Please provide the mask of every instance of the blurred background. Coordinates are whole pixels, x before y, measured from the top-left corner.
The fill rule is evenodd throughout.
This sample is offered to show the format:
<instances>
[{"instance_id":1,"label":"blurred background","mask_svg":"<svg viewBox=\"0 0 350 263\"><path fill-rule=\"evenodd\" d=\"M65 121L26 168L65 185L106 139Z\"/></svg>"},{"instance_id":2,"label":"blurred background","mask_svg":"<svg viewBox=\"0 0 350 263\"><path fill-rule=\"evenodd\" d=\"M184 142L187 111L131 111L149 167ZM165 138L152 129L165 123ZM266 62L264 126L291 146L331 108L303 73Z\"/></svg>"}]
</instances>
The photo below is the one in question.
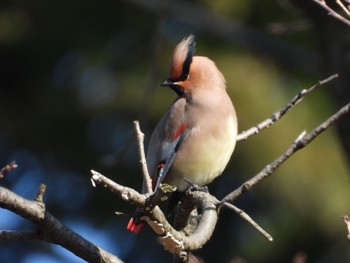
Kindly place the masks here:
<instances>
[{"instance_id":1,"label":"blurred background","mask_svg":"<svg viewBox=\"0 0 350 263\"><path fill-rule=\"evenodd\" d=\"M101 187L93 188L90 182L90 169L96 170L121 184L140 189L142 182L132 121L138 119L146 136L146 144L155 125L175 96L174 92L159 85L166 78L171 55L176 44L190 33L196 34L197 46L196 54L211 57L225 76L229 93L235 105L239 120L239 131L246 130L269 116L284 105L298 92L335 73L339 73L341 77L311 94L275 125L244 142L239 142L229 165L223 174L209 188L211 193L221 198L254 175L283 152L303 130L311 130L350 100L350 28L330 17L318 6L310 0L236 1L225 0L165 1L158 0L100 1L42 1L13 1L2 0L0 7L0 167L14 160L18 163L18 168L1 181L1 185L29 199L33 199L41 182L48 185L45 197L46 206L53 215L84 237L128 262L171 262L171 255L164 251L154 235L146 226L141 234L135 235L125 230L129 217L116 216L115 212L133 213L134 207L127 205ZM350 118L348 116L290 159L269 178L241 197L236 204L250 215L275 238L269 243L255 230L231 211L223 211L212 239L196 254L206 262L350 262L349 244L346 238L347 232L341 216L350 213L350 156ZM84 262L71 253L58 246L38 241L0 242L0 262L32 263L37 262ZM33 225L4 209L0 209L0 229L32 229Z\"/></svg>"}]
</instances>

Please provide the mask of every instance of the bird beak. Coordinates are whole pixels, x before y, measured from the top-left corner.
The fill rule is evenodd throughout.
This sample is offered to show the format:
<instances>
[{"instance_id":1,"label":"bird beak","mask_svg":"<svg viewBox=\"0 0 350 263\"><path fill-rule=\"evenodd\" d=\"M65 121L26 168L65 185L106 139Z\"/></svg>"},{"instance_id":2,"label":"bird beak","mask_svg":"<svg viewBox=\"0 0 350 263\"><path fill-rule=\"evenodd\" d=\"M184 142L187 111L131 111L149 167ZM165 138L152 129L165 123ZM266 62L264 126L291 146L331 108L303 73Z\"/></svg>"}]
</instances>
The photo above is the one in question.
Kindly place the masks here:
<instances>
[{"instance_id":1,"label":"bird beak","mask_svg":"<svg viewBox=\"0 0 350 263\"><path fill-rule=\"evenodd\" d=\"M171 88L178 96L182 96L184 93L184 88L177 83L179 82L175 82L168 79L161 83L162 88L163 87L167 87L166 86Z\"/></svg>"},{"instance_id":2,"label":"bird beak","mask_svg":"<svg viewBox=\"0 0 350 263\"><path fill-rule=\"evenodd\" d=\"M174 82L168 79L169 80L166 80L163 82L161 84L162 87L168 86L169 87L174 84Z\"/></svg>"}]
</instances>

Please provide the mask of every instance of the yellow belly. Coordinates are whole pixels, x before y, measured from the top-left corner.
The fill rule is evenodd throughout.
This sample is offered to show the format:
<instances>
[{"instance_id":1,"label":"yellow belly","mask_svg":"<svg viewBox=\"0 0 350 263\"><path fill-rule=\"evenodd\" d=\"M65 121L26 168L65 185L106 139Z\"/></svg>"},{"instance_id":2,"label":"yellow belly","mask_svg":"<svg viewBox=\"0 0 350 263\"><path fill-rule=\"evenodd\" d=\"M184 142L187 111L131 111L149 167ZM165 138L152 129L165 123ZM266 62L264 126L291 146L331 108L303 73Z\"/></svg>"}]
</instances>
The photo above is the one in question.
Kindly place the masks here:
<instances>
[{"instance_id":1,"label":"yellow belly","mask_svg":"<svg viewBox=\"0 0 350 263\"><path fill-rule=\"evenodd\" d=\"M222 173L230 159L236 143L237 126L235 121L229 120L224 128L214 135L203 134L201 130L194 129L180 148L172 166L164 182L175 186L180 190L186 190L189 186L189 185L184 178L194 184L201 186L207 185ZM185 143L191 141L191 143Z\"/></svg>"}]
</instances>

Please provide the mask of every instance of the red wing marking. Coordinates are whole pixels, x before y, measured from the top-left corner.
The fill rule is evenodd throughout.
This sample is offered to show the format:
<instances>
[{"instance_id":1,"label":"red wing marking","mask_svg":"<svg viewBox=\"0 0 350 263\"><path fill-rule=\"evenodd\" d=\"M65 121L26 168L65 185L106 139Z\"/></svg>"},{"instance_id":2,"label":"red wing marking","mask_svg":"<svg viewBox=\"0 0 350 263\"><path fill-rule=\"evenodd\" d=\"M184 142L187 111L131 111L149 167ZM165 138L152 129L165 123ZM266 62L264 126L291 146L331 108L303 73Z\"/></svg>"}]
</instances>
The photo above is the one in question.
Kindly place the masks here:
<instances>
[{"instance_id":1,"label":"red wing marking","mask_svg":"<svg viewBox=\"0 0 350 263\"><path fill-rule=\"evenodd\" d=\"M173 140L177 139L186 129L187 127L187 123L185 122L183 122L175 131L172 135L171 138Z\"/></svg>"}]
</instances>

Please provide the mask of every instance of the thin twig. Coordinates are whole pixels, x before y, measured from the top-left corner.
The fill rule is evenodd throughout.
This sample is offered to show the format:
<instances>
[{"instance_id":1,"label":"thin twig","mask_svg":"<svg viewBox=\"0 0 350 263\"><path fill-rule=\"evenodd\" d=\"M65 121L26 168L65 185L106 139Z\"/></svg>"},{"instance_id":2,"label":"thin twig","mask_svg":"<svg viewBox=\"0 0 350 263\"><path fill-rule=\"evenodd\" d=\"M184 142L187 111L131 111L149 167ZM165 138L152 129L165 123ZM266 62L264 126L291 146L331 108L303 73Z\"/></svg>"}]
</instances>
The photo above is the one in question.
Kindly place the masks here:
<instances>
[{"instance_id":1,"label":"thin twig","mask_svg":"<svg viewBox=\"0 0 350 263\"><path fill-rule=\"evenodd\" d=\"M41 183L37 192L35 199L34 199L38 207L40 207L42 211L42 217L44 217L45 213L45 203L43 201L44 196L47 186L45 184Z\"/></svg>"},{"instance_id":2,"label":"thin twig","mask_svg":"<svg viewBox=\"0 0 350 263\"><path fill-rule=\"evenodd\" d=\"M47 186L44 184L42 182L39 186L39 188L37 194L35 198L35 202L36 201L40 203L43 203L43 199Z\"/></svg>"},{"instance_id":3,"label":"thin twig","mask_svg":"<svg viewBox=\"0 0 350 263\"><path fill-rule=\"evenodd\" d=\"M350 26L350 20L349 20L338 14L338 13L328 6L324 0L311 0L314 2L319 5L327 11L328 11L328 15L329 15L335 18L345 24L349 26Z\"/></svg>"},{"instance_id":4,"label":"thin twig","mask_svg":"<svg viewBox=\"0 0 350 263\"><path fill-rule=\"evenodd\" d=\"M274 241L273 240L272 236L268 233L260 226L245 212L241 209L237 207L232 204L226 202L222 204L224 205L222 206L228 207L228 208L233 210L236 213L243 219L249 223L257 230L266 238L270 241Z\"/></svg>"},{"instance_id":5,"label":"thin twig","mask_svg":"<svg viewBox=\"0 0 350 263\"><path fill-rule=\"evenodd\" d=\"M338 74L333 74L333 75L323 80L320 80L318 83L307 89L304 89L297 94L291 101L282 108L276 112L272 114L269 118L265 120L253 127L246 131L241 132L237 137L237 141L240 141L248 139L247 138L260 132L260 130L267 128L273 124L282 117L291 109L302 100L305 96L309 94L317 88L329 82L338 77Z\"/></svg>"},{"instance_id":6,"label":"thin twig","mask_svg":"<svg viewBox=\"0 0 350 263\"><path fill-rule=\"evenodd\" d=\"M349 17L350 15L349 9L340 1L342 0L336 0L336 2L343 10Z\"/></svg>"},{"instance_id":7,"label":"thin twig","mask_svg":"<svg viewBox=\"0 0 350 263\"><path fill-rule=\"evenodd\" d=\"M245 192L251 189L258 183L269 176L283 163L297 151L303 148L316 138L320 134L327 129L332 125L344 115L350 112L350 102L342 108L317 127L312 131L310 133L302 132L298 137L282 155L269 164L256 175L252 178L244 183L238 188L223 198L221 202L227 202L232 203L240 196Z\"/></svg>"},{"instance_id":8,"label":"thin twig","mask_svg":"<svg viewBox=\"0 0 350 263\"><path fill-rule=\"evenodd\" d=\"M152 193L152 184L148 171L147 165L144 148L144 135L141 131L140 129L139 122L138 121L134 121L134 127L137 139L138 148L140 160L141 167L144 181L144 185L145 183L147 193Z\"/></svg>"},{"instance_id":9,"label":"thin twig","mask_svg":"<svg viewBox=\"0 0 350 263\"><path fill-rule=\"evenodd\" d=\"M18 167L15 161L13 161L9 164L8 164L2 168L1 167L0 174L0 179L4 178L6 174L10 172Z\"/></svg>"},{"instance_id":10,"label":"thin twig","mask_svg":"<svg viewBox=\"0 0 350 263\"><path fill-rule=\"evenodd\" d=\"M132 203L139 207L145 206L146 196L139 193L135 190L131 188L123 186L119 184L104 176L98 172L91 170L92 175L91 180L92 181L96 184L102 185L108 189L112 192L116 194L122 199L127 202Z\"/></svg>"}]
</instances>

